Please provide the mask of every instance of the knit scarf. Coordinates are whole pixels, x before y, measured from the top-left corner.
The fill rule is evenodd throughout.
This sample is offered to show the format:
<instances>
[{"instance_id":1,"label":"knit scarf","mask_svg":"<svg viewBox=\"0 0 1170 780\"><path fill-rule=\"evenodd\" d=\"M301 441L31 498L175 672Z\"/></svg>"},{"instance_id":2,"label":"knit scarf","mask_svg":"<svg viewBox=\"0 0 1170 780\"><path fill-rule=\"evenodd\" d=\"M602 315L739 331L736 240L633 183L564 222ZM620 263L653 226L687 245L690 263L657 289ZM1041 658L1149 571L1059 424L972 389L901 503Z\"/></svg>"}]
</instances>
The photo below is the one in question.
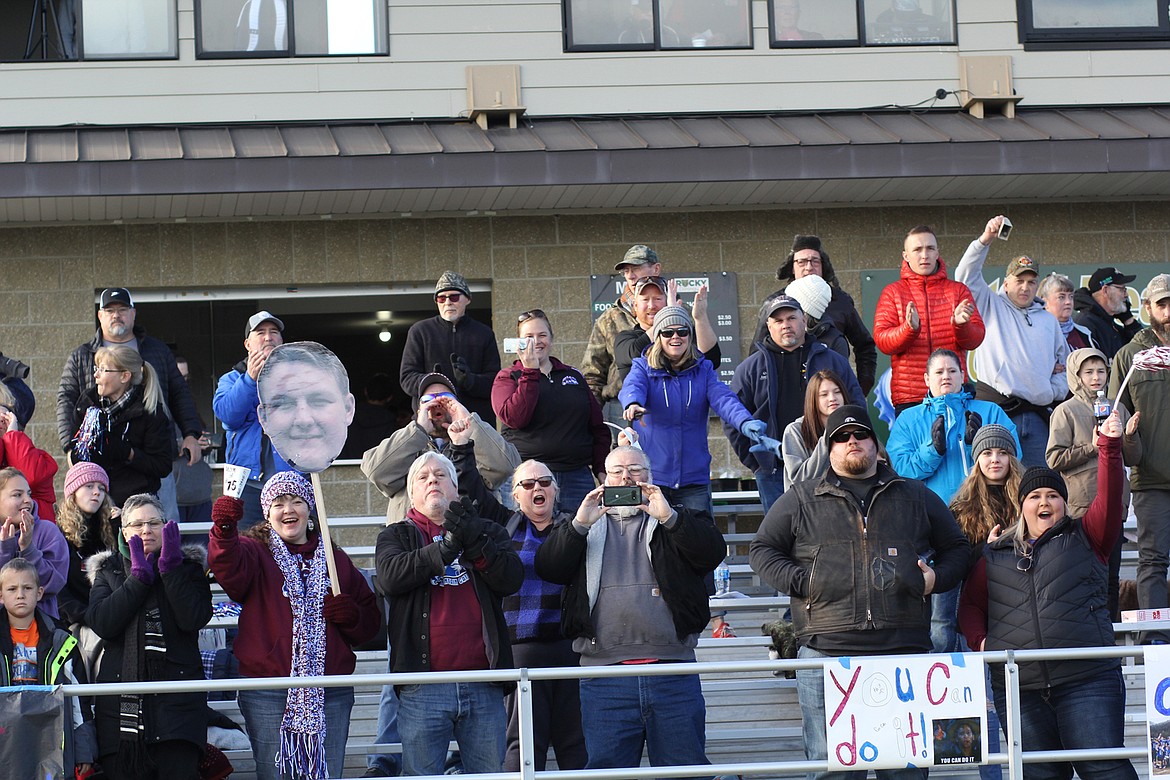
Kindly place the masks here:
<instances>
[{"instance_id":1,"label":"knit scarf","mask_svg":"<svg viewBox=\"0 0 1170 780\"><path fill-rule=\"evenodd\" d=\"M269 529L269 546L273 556L284 577L283 593L289 600L292 612L292 652L290 677L315 677L325 675L326 627L323 615L323 601L329 583L323 544L318 544L311 561L306 568L301 557L293 555L275 531ZM324 714L325 690L320 687L298 687L288 689L285 709L280 728L280 743L275 762L279 773L309 780L319 780L326 777L327 769L325 747L326 725Z\"/></svg>"},{"instance_id":2,"label":"knit scarf","mask_svg":"<svg viewBox=\"0 0 1170 780\"><path fill-rule=\"evenodd\" d=\"M101 453L105 439L103 435L110 432L113 419L124 409L130 405L140 390L137 386L131 386L120 398L107 404L104 399L99 399L98 405L90 406L86 411L83 419L74 437L74 451L80 461L93 461L93 456Z\"/></svg>"},{"instance_id":3,"label":"knit scarf","mask_svg":"<svg viewBox=\"0 0 1170 780\"><path fill-rule=\"evenodd\" d=\"M129 682L165 679L162 667L166 652L166 644L162 628L161 612L153 587L145 604L128 626L123 637L122 681ZM119 721L120 739L116 762L122 776L137 777L153 771L154 765L145 749L145 725L143 721L143 696L136 694L122 694L119 698Z\"/></svg>"}]
</instances>

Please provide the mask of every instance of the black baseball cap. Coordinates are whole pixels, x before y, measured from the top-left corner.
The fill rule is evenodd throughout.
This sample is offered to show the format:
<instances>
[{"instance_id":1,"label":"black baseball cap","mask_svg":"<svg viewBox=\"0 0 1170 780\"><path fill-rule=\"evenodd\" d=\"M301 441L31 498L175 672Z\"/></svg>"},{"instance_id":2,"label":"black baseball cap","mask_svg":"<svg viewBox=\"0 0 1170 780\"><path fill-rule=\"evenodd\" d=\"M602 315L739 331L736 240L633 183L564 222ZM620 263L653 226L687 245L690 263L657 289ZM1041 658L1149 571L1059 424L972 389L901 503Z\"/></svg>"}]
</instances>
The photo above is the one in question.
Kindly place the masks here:
<instances>
[{"instance_id":1,"label":"black baseball cap","mask_svg":"<svg viewBox=\"0 0 1170 780\"><path fill-rule=\"evenodd\" d=\"M843 405L832 412L828 418L826 424L824 436L827 443L838 431L847 428L859 428L867 430L873 435L874 429L866 409L857 405Z\"/></svg>"},{"instance_id":2,"label":"black baseball cap","mask_svg":"<svg viewBox=\"0 0 1170 780\"><path fill-rule=\"evenodd\" d=\"M1120 285L1132 283L1137 277L1133 275L1126 275L1121 273L1114 267L1103 267L1096 270L1090 277L1087 287L1091 293L1102 289L1106 286L1115 284Z\"/></svg>"},{"instance_id":3,"label":"black baseball cap","mask_svg":"<svg viewBox=\"0 0 1170 780\"><path fill-rule=\"evenodd\" d=\"M804 312L803 308L799 301L795 298L785 294L781 294L768 302L768 305L766 317L770 317L778 311L785 308L792 309L802 313Z\"/></svg>"},{"instance_id":4,"label":"black baseball cap","mask_svg":"<svg viewBox=\"0 0 1170 780\"><path fill-rule=\"evenodd\" d=\"M127 289L119 287L120 288L106 288L101 294L99 307L104 309L110 305L116 303L121 304L130 308L134 308L134 303L130 293Z\"/></svg>"}]
</instances>

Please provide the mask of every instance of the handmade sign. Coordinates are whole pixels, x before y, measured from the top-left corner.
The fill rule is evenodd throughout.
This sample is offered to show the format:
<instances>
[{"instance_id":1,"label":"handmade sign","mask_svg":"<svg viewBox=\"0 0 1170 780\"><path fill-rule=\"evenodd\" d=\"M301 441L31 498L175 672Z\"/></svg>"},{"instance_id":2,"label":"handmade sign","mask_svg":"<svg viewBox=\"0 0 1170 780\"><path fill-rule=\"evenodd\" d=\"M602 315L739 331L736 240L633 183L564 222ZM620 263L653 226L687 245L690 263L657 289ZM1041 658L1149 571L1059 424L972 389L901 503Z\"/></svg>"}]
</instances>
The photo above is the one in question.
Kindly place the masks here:
<instances>
[{"instance_id":1,"label":"handmade sign","mask_svg":"<svg viewBox=\"0 0 1170 780\"><path fill-rule=\"evenodd\" d=\"M840 657L825 665L824 685L829 771L905 768L947 764L981 763L987 751L985 670L982 661L976 656L955 654L877 657Z\"/></svg>"},{"instance_id":2,"label":"handmade sign","mask_svg":"<svg viewBox=\"0 0 1170 780\"><path fill-rule=\"evenodd\" d=\"M317 517L325 549L333 593L340 593L319 473L337 458L346 440L348 426L352 422L355 410L355 398L350 392L347 371L335 354L317 342L293 342L283 344L273 349L256 379L259 399L258 415L261 425L277 452L294 469L311 474L317 510Z\"/></svg>"}]
</instances>

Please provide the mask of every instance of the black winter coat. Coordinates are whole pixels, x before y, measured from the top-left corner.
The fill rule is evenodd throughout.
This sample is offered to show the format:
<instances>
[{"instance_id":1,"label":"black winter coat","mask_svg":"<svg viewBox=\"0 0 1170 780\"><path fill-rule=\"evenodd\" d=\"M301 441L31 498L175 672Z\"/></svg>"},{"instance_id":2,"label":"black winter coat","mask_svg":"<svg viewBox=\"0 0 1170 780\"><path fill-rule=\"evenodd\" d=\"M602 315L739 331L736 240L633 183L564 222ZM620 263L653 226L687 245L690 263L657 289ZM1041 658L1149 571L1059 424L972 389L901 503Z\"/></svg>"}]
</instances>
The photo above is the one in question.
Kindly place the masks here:
<instances>
[{"instance_id":1,"label":"black winter coat","mask_svg":"<svg viewBox=\"0 0 1170 780\"><path fill-rule=\"evenodd\" d=\"M92 588L85 621L105 642L105 653L95 676L98 683L132 682L123 677L123 653L128 641L137 642L140 649L144 640L143 635L127 636L127 630L135 626L152 593L158 603L166 646L163 680L203 680L204 674L198 643L199 632L212 617L211 590L206 574L206 550L194 544L183 547L183 561L179 569L163 574L157 572L153 585L147 585L129 574L130 562L120 554L106 551L92 557L86 562ZM169 740L181 740L203 747L206 742L207 714L205 693L147 695L143 703L143 721L146 743L150 745ZM99 753L104 756L117 752L119 744L119 696L111 695L97 697L96 713Z\"/></svg>"},{"instance_id":2,"label":"black winter coat","mask_svg":"<svg viewBox=\"0 0 1170 780\"><path fill-rule=\"evenodd\" d=\"M674 506L679 521L671 529L660 522L651 535L650 553L653 572L662 597L670 612L680 641L688 636L702 631L710 620L710 609L704 576L715 569L724 559L726 552L725 540L707 511L693 512L682 506ZM594 639L597 631L593 624L587 584L588 536L580 533L572 521L556 525L535 555L536 575L549 582L565 585L562 603L562 632L569 640L581 637ZM609 522L604 515L598 522Z\"/></svg>"},{"instance_id":3,"label":"black winter coat","mask_svg":"<svg viewBox=\"0 0 1170 780\"><path fill-rule=\"evenodd\" d=\"M105 469L110 479L110 498L116 506L121 506L129 496L139 493L157 493L162 478L170 474L175 454L173 427L160 406L153 414L146 410L139 390L138 395L109 422L109 431L104 433L98 451L91 454L91 460ZM77 432L90 406L100 406L96 388L91 388L84 393L74 409L72 421L72 431ZM106 441L107 437L115 437L128 444L133 451L133 460L108 454Z\"/></svg>"},{"instance_id":4,"label":"black winter coat","mask_svg":"<svg viewBox=\"0 0 1170 780\"><path fill-rule=\"evenodd\" d=\"M412 521L405 520L387 525L379 534L376 545L377 585L389 604L388 634L392 672L431 671L430 624L431 578L444 572L439 544L428 541ZM524 574L523 566L505 529L489 520L485 525L485 534L494 551L485 555L490 561L482 571L468 561L465 565L479 603L485 631L484 642L490 668L512 668L513 660L502 605L502 597L514 593L521 587Z\"/></svg>"},{"instance_id":5,"label":"black winter coat","mask_svg":"<svg viewBox=\"0 0 1170 780\"><path fill-rule=\"evenodd\" d=\"M1087 288L1080 288L1074 292L1074 307L1076 311L1073 317L1075 323L1088 329L1095 344L1111 362L1117 352L1131 340L1143 327L1140 321L1135 317L1129 325L1124 326L1099 305Z\"/></svg>"},{"instance_id":6,"label":"black winter coat","mask_svg":"<svg viewBox=\"0 0 1170 780\"><path fill-rule=\"evenodd\" d=\"M496 426L496 417L491 404L491 393L495 377L502 367L495 335L490 327L466 315L453 324L437 316L416 322L409 330L400 366L400 385L407 396L417 401L420 392L419 383L425 375L436 370L456 382L450 355L457 354L465 359L473 376L471 390L457 390L457 396L460 402L490 425Z\"/></svg>"},{"instance_id":7,"label":"black winter coat","mask_svg":"<svg viewBox=\"0 0 1170 780\"><path fill-rule=\"evenodd\" d=\"M201 435L202 427L188 384L179 371L173 355L164 342L146 335L143 328L135 325L134 332L138 342L138 351L146 362L150 363L158 378L161 397L184 436L191 435L197 438ZM95 353L102 344L102 334L99 328L93 340L77 347L71 354L62 373L58 392L57 420L60 443L66 452L77 426L73 422L73 412L84 392L95 387L93 375Z\"/></svg>"}]
</instances>

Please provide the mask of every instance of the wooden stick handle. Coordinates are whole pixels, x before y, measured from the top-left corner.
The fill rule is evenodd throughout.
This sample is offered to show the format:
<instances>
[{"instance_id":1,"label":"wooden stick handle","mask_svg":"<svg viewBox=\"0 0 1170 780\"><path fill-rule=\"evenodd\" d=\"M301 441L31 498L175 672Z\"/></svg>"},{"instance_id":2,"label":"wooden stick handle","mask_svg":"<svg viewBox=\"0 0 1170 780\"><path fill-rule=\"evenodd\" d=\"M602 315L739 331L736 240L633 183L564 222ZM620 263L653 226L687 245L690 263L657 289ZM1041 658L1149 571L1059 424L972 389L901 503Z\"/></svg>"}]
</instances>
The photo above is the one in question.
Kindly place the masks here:
<instances>
[{"instance_id":1,"label":"wooden stick handle","mask_svg":"<svg viewBox=\"0 0 1170 780\"><path fill-rule=\"evenodd\" d=\"M319 473L314 472L310 475L313 488L321 535L321 541L324 546L329 576L333 595L339 595L341 591L338 578L333 547L331 540L322 488Z\"/></svg>"}]
</instances>

